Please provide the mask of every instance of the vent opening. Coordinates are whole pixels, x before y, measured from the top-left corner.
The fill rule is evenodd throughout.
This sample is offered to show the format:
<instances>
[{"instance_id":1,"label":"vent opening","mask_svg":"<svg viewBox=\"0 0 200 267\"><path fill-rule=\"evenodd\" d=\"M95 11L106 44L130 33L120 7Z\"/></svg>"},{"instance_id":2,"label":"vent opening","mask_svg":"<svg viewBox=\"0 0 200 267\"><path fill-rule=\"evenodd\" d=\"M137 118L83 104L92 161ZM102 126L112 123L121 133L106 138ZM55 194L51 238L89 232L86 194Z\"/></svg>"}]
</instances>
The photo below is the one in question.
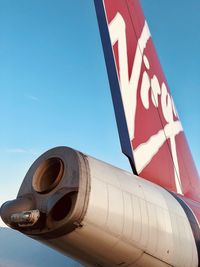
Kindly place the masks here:
<instances>
[{"instance_id":1,"label":"vent opening","mask_svg":"<svg viewBox=\"0 0 200 267\"><path fill-rule=\"evenodd\" d=\"M71 212L73 204L73 198L76 194L76 192L72 192L65 195L56 203L51 212L52 219L56 221L60 221L62 220Z\"/></svg>"},{"instance_id":2,"label":"vent opening","mask_svg":"<svg viewBox=\"0 0 200 267\"><path fill-rule=\"evenodd\" d=\"M51 191L58 185L60 181L63 176L64 170L64 165L61 159L57 158L50 158L41 163L39 167L37 169L33 177L32 185L35 191L42 194L47 193Z\"/></svg>"}]
</instances>

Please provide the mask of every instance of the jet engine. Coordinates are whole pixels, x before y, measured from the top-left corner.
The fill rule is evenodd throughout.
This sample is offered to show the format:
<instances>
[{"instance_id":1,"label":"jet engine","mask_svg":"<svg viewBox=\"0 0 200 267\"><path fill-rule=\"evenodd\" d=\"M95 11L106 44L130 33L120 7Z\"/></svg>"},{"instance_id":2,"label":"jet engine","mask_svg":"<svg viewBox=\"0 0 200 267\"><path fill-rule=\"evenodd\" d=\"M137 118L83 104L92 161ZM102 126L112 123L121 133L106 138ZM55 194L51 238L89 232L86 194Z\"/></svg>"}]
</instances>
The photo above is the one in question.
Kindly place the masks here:
<instances>
[{"instance_id":1,"label":"jet engine","mask_svg":"<svg viewBox=\"0 0 200 267\"><path fill-rule=\"evenodd\" d=\"M189 221L182 207L173 195L161 187L139 177L67 147L57 147L46 152L36 160L27 172L16 199L5 203L1 208L1 217L7 225L81 262L86 266L110 267L114 266L145 267L158 267L172 266L189 267L198 266L198 259L195 241Z\"/></svg>"}]
</instances>

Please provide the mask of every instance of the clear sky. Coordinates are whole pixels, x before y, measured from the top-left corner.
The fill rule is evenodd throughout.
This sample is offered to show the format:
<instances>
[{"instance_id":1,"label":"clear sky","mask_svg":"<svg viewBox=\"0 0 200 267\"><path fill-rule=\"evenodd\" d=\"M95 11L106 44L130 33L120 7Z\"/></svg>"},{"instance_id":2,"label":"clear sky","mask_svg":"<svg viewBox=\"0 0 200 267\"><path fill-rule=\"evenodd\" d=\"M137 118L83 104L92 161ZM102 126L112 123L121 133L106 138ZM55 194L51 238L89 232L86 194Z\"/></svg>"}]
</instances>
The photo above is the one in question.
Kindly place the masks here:
<instances>
[{"instance_id":1,"label":"clear sky","mask_svg":"<svg viewBox=\"0 0 200 267\"><path fill-rule=\"evenodd\" d=\"M32 162L42 153L52 147L62 145L70 146L90 155L122 168L130 170L128 162L121 152L103 54L95 12L92 0L78 0L74 1L58 0L0 0L0 115L0 183L0 204L6 200L14 198L25 174ZM200 113L199 101L200 97L200 0L195 0L141 0L159 56L165 72L198 169L200 172L200 125L199 121Z\"/></svg>"}]
</instances>

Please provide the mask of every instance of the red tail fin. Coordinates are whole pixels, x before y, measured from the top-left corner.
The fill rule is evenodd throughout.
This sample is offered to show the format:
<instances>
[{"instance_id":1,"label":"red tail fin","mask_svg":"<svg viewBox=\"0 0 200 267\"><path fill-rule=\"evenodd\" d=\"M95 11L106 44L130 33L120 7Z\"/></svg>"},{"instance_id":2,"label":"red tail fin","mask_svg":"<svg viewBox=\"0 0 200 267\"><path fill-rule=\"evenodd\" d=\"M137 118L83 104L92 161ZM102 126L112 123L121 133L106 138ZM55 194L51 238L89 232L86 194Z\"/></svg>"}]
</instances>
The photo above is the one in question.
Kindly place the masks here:
<instances>
[{"instance_id":1,"label":"red tail fin","mask_svg":"<svg viewBox=\"0 0 200 267\"><path fill-rule=\"evenodd\" d=\"M130 161L134 171L143 177L170 190L194 199L200 200L199 191L199 177L192 158L179 118L164 75L156 53L148 27L140 5L139 0L95 0L96 9L102 40L111 89L123 154L126 154Z\"/></svg>"}]
</instances>

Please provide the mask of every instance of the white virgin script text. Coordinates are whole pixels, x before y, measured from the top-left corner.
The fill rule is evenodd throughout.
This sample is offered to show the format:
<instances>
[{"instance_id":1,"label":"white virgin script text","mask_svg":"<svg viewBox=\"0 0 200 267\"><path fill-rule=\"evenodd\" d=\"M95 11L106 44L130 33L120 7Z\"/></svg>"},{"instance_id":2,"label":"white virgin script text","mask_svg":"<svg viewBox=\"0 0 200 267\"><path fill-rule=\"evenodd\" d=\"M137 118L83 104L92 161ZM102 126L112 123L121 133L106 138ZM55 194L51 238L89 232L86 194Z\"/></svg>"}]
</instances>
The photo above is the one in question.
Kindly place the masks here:
<instances>
[{"instance_id":1,"label":"white virgin script text","mask_svg":"<svg viewBox=\"0 0 200 267\"><path fill-rule=\"evenodd\" d=\"M157 76L149 77L148 71L151 67L148 59L144 52L149 40L150 40L151 36L147 23L145 22L142 32L137 44L134 61L131 73L129 80L128 67L128 55L127 50L126 27L125 21L120 13L117 13L115 17L110 23L109 28L112 45L113 46L118 42L119 66L120 86L122 99L126 118L130 141L134 140L135 134L135 120L137 105L137 97L138 89L143 106L147 110L149 110L150 104L150 100L156 108L161 107L162 114L167 124L154 135L149 137L149 138L146 142L139 145L134 151L134 157L137 171L139 173L151 162L152 158L156 155L168 138L170 141L170 152L173 159L174 167L174 173L177 192L182 194L182 190L179 167L176 146L175 137L183 130L176 111L173 100L167 89L166 84L163 82L160 86ZM146 69L142 75L142 81L140 90L138 87L140 77L143 63L144 63Z\"/></svg>"}]
</instances>

